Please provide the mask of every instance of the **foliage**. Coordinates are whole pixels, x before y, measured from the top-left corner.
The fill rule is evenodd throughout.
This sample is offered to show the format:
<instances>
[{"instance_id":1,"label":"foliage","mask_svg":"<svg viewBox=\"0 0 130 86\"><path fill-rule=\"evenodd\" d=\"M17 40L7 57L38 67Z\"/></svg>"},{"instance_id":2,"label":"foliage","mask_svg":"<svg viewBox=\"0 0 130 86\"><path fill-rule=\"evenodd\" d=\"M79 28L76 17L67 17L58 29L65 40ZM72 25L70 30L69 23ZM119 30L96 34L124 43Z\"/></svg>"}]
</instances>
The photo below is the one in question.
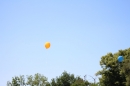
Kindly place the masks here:
<instances>
[{"instance_id":1,"label":"foliage","mask_svg":"<svg viewBox=\"0 0 130 86\"><path fill-rule=\"evenodd\" d=\"M88 86L89 84L89 82L87 81L85 81L80 77L79 76L75 77L74 74L67 73L65 70L61 75L61 76L54 78L56 79L53 78L50 84L52 85L50 86Z\"/></svg>"},{"instance_id":2,"label":"foliage","mask_svg":"<svg viewBox=\"0 0 130 86\"><path fill-rule=\"evenodd\" d=\"M57 77L55 78L57 79L52 79L51 84L53 86L69 86L76 81L76 76L75 78L74 74L70 74L65 71L64 71L61 76Z\"/></svg>"},{"instance_id":3,"label":"foliage","mask_svg":"<svg viewBox=\"0 0 130 86\"><path fill-rule=\"evenodd\" d=\"M96 85L94 85L90 84L87 80L83 80L80 76L75 77L77 76L74 76L74 74L70 74L65 71L61 74L61 76L54 78L56 79L53 78L50 84L52 85L50 86L89 86L87 85L92 86L90 85L94 86L98 86Z\"/></svg>"},{"instance_id":4,"label":"foliage","mask_svg":"<svg viewBox=\"0 0 130 86\"><path fill-rule=\"evenodd\" d=\"M129 61L127 60L130 60L128 57L129 57L130 53L130 48L128 49L122 50L118 50L120 51L114 54L110 53L109 53L101 58L100 64L102 68L102 70L97 72L96 75L101 75L101 78L99 78L101 86L130 86L129 81L130 79L129 74L130 72L128 71L130 68L127 67L130 67L129 65ZM117 60L118 56L120 56L120 55L124 57L124 61L121 63L120 64Z\"/></svg>"},{"instance_id":5,"label":"foliage","mask_svg":"<svg viewBox=\"0 0 130 86\"><path fill-rule=\"evenodd\" d=\"M25 82L23 74L22 76L17 77L19 76L12 77L12 83L8 82L12 85L15 86L20 86L20 84L25 85Z\"/></svg>"},{"instance_id":6,"label":"foliage","mask_svg":"<svg viewBox=\"0 0 130 86\"><path fill-rule=\"evenodd\" d=\"M27 77L27 84L32 86L36 85L37 86L40 84L43 86L45 86L43 85L47 83L47 78L44 76L38 73L33 76L32 75L28 76Z\"/></svg>"},{"instance_id":7,"label":"foliage","mask_svg":"<svg viewBox=\"0 0 130 86\"><path fill-rule=\"evenodd\" d=\"M88 86L89 84L89 82L87 81L85 81L79 77L74 83L73 82L71 86Z\"/></svg>"},{"instance_id":8,"label":"foliage","mask_svg":"<svg viewBox=\"0 0 130 86\"><path fill-rule=\"evenodd\" d=\"M97 77L98 75L102 75L101 76L99 79L100 82L96 83L95 79L92 77L94 79L94 83L91 83L86 80L86 81L81 78L82 77L77 76L77 77L72 74L68 73L65 71L60 75L62 76L57 77L52 79L51 82L48 82L46 77L38 73L33 76L34 75L31 75L27 76L27 80L25 83L25 79L24 76L19 76L19 77L17 76L13 77L12 80L11 84L14 86L20 86L20 84L24 84L23 85L27 84L31 86L39 86L40 83L42 85L40 86L45 86L43 85L50 86L130 86L130 48L124 50L120 50L116 53L115 54L109 53L106 55L101 57L100 66L101 64L102 70L101 70L96 73ZM118 62L117 59L119 55L120 57L120 55L124 57L124 61L122 62ZM8 84L10 83L9 81Z\"/></svg>"},{"instance_id":9,"label":"foliage","mask_svg":"<svg viewBox=\"0 0 130 86\"><path fill-rule=\"evenodd\" d=\"M20 78L16 76L17 77L13 77L12 80L12 85L15 86L21 86L19 85L20 81Z\"/></svg>"}]
</instances>

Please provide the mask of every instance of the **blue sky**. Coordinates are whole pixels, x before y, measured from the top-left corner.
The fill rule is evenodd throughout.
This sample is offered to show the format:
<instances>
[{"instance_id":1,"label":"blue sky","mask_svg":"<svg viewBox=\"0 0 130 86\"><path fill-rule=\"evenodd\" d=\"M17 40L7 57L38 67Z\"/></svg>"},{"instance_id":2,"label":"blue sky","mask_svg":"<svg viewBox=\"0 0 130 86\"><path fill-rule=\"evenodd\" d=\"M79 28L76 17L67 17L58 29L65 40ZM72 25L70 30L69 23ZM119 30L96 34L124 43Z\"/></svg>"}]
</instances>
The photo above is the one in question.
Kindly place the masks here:
<instances>
[{"instance_id":1,"label":"blue sky","mask_svg":"<svg viewBox=\"0 0 130 86\"><path fill-rule=\"evenodd\" d=\"M6 86L6 82L12 79L12 77L22 75L34 75L35 73L39 73L45 75L49 80L58 76L65 70L70 73L81 76L88 75L94 76L97 71L101 69L99 64L101 56L105 55L110 52L115 53L121 49L125 49L130 47L130 40L129 42L130 34L130 11L129 0L86 0L27 0L1 0L0 3L0 59L1 57L0 64L0 82L1 80L0 86ZM44 47L44 43L47 41L51 42L51 48L47 50ZM93 80L89 77L86 78L90 81Z\"/></svg>"}]
</instances>

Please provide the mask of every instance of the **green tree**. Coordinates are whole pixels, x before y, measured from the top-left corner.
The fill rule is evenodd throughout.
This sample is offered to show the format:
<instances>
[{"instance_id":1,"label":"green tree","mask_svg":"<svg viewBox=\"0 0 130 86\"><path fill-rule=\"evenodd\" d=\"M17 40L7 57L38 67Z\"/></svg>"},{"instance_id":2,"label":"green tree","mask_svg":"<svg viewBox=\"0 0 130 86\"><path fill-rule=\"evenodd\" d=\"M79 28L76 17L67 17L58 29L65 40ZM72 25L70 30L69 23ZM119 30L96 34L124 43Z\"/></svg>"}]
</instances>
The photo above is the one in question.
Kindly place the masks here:
<instances>
[{"instance_id":1,"label":"green tree","mask_svg":"<svg viewBox=\"0 0 130 86\"><path fill-rule=\"evenodd\" d=\"M52 79L50 84L52 85L50 86L57 86L56 80L54 79Z\"/></svg>"},{"instance_id":2,"label":"green tree","mask_svg":"<svg viewBox=\"0 0 130 86\"><path fill-rule=\"evenodd\" d=\"M58 77L56 77L56 79L52 79L50 84L51 84L51 86L71 86L72 85L72 86L77 86L78 85L81 86L81 85L84 86L85 85L86 86L86 84L88 84L88 82L87 81L85 83L82 78L80 78L79 76L75 77L74 74L70 74L70 73L68 73L65 71L61 74L61 76ZM81 85L79 85L80 83ZM83 85L82 85L83 84Z\"/></svg>"},{"instance_id":3,"label":"green tree","mask_svg":"<svg viewBox=\"0 0 130 86\"><path fill-rule=\"evenodd\" d=\"M14 86L20 86L20 84L23 85L25 85L25 80L23 74L22 76L18 76L12 77L12 82L10 84Z\"/></svg>"},{"instance_id":4,"label":"green tree","mask_svg":"<svg viewBox=\"0 0 130 86\"><path fill-rule=\"evenodd\" d=\"M36 85L34 86L38 86L40 84L43 86L46 84L49 85L47 81L47 78L44 76L38 73L36 74L33 76L32 75L28 76L27 77L27 84L32 86Z\"/></svg>"},{"instance_id":5,"label":"green tree","mask_svg":"<svg viewBox=\"0 0 130 86\"><path fill-rule=\"evenodd\" d=\"M57 77L55 78L57 79L52 79L51 81L51 85L54 86L70 86L75 80L75 78L73 74L70 74L65 71L64 71L61 76Z\"/></svg>"},{"instance_id":6,"label":"green tree","mask_svg":"<svg viewBox=\"0 0 130 86\"><path fill-rule=\"evenodd\" d=\"M40 86L45 86L43 85L48 86L89 86L87 85L92 86L98 86L93 84L94 83L89 83L86 79L86 81L84 80L80 77L79 76L75 77L74 74L70 74L65 71L61 74L61 76L55 78L55 79L53 78L50 83L48 81L47 83L47 78L44 76L38 73L34 75L35 76L30 75L26 77L26 81L25 83L25 79L23 75L18 77L18 76L13 77L12 79L12 83L8 81L7 86L10 86L9 84L11 84L11 86L20 86L22 85L27 86L25 85L35 86L39 86L39 82L40 84Z\"/></svg>"},{"instance_id":7,"label":"green tree","mask_svg":"<svg viewBox=\"0 0 130 86\"><path fill-rule=\"evenodd\" d=\"M125 75L126 79L126 86L130 86L130 51L128 50L126 51L127 55L126 53L126 58L122 66L121 70L122 72L121 73Z\"/></svg>"},{"instance_id":8,"label":"green tree","mask_svg":"<svg viewBox=\"0 0 130 86\"><path fill-rule=\"evenodd\" d=\"M100 77L99 79L101 86L130 86L129 82L129 78L128 76L130 72L128 70L129 65L128 62L129 64L128 60L126 60L130 54L130 47L129 49L121 50L120 50L116 53L115 54L109 53L101 58L100 64L102 68L102 70L97 72L96 75L101 75L101 79ZM119 55L123 56L124 57L124 61L120 63L117 61L117 59ZM127 72L129 73L126 73Z\"/></svg>"},{"instance_id":9,"label":"green tree","mask_svg":"<svg viewBox=\"0 0 130 86\"><path fill-rule=\"evenodd\" d=\"M74 83L73 82L71 86L88 86L89 84L89 82L88 81L84 81L82 78L78 77L77 78Z\"/></svg>"},{"instance_id":10,"label":"green tree","mask_svg":"<svg viewBox=\"0 0 130 86\"><path fill-rule=\"evenodd\" d=\"M16 76L12 78L12 85L15 86L20 86L20 78Z\"/></svg>"}]
</instances>

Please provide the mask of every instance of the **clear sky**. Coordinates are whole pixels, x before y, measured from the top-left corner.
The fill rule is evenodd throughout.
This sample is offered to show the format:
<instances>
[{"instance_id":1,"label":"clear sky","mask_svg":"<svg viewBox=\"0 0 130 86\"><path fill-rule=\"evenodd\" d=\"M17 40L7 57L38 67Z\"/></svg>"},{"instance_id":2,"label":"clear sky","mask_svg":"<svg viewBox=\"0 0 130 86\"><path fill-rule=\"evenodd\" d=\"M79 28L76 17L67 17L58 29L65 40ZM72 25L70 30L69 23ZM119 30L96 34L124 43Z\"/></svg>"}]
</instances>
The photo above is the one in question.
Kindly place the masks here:
<instances>
[{"instance_id":1,"label":"clear sky","mask_svg":"<svg viewBox=\"0 0 130 86\"><path fill-rule=\"evenodd\" d=\"M99 63L102 56L110 52L115 53L121 49L125 49L130 47L130 0L0 0L0 78L0 86L6 86L6 82L12 79L12 77L22 75L34 75L35 73L39 73L45 75L49 81L57 76L60 76L63 71L65 70L70 73L77 75L81 75L82 79L84 75L89 75L94 76L97 71L101 69ZM44 43L47 41L51 42L51 48L47 50L44 47ZM93 80L89 77L86 78L90 81Z\"/></svg>"}]
</instances>

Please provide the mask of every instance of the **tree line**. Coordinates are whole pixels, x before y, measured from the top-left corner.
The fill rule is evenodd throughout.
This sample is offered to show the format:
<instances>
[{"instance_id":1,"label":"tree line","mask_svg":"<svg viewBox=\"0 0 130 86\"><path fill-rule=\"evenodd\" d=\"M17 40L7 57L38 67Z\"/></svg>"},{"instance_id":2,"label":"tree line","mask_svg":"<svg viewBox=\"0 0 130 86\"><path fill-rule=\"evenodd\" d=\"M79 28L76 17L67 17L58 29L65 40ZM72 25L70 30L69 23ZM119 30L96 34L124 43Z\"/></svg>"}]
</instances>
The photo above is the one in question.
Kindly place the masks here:
<instances>
[{"instance_id":1,"label":"tree line","mask_svg":"<svg viewBox=\"0 0 130 86\"><path fill-rule=\"evenodd\" d=\"M12 81L8 81L7 84L7 86L22 86L20 85L27 86L59 86L130 86L130 48L123 50L119 50L118 52L113 54L114 53L107 53L106 55L102 56L100 62L100 66L103 68L94 74L97 76L102 76L99 78L99 82L96 83L95 81L92 83L87 80L84 79L79 76L75 76L74 74L71 74L66 71L65 71L58 77L51 79L50 83L49 81L48 83L47 77L39 73L33 74L35 75L30 75L25 77L24 75L12 77ZM118 56L123 56L124 60L123 62L118 62L117 60ZM93 77L92 78L95 80ZM26 82L25 80L26 78Z\"/></svg>"}]
</instances>

